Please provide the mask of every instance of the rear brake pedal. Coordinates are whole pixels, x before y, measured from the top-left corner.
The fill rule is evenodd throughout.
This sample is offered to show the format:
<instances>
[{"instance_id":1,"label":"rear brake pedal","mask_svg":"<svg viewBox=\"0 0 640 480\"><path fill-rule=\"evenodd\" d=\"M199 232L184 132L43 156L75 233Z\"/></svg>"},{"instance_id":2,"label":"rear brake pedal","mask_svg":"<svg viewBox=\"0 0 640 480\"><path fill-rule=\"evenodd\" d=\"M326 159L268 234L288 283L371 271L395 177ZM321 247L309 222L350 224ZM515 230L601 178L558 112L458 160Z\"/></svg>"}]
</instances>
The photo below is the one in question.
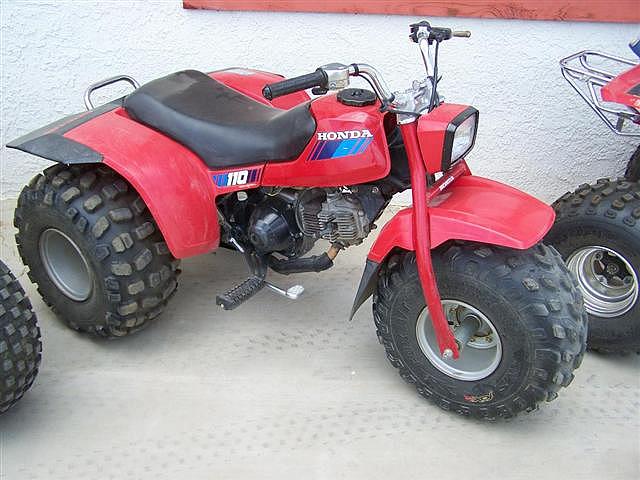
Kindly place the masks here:
<instances>
[{"instance_id":1,"label":"rear brake pedal","mask_svg":"<svg viewBox=\"0 0 640 480\"><path fill-rule=\"evenodd\" d=\"M237 286L225 293L216 297L216 301L217 305L221 306L226 310L232 310L250 298L262 289L265 285L264 280L256 276L252 276Z\"/></svg>"},{"instance_id":2,"label":"rear brake pedal","mask_svg":"<svg viewBox=\"0 0 640 480\"><path fill-rule=\"evenodd\" d=\"M297 300L304 292L304 287L301 285L295 285L285 290L265 281L265 286L269 288L273 291L283 296L292 300Z\"/></svg>"}]
</instances>

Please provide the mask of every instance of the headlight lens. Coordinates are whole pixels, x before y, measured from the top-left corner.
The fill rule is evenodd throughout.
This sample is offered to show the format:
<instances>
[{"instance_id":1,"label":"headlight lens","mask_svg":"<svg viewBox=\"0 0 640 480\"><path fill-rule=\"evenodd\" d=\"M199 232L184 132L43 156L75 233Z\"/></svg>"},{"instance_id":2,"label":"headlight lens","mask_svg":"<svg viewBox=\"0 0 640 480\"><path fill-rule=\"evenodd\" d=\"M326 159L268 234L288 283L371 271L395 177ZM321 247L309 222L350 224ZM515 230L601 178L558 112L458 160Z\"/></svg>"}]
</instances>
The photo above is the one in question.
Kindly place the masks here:
<instances>
[{"instance_id":1,"label":"headlight lens","mask_svg":"<svg viewBox=\"0 0 640 480\"><path fill-rule=\"evenodd\" d=\"M457 127L455 131L451 151L451 163L453 163L470 151L473 146L475 138L478 119L477 113L470 116Z\"/></svg>"}]
</instances>

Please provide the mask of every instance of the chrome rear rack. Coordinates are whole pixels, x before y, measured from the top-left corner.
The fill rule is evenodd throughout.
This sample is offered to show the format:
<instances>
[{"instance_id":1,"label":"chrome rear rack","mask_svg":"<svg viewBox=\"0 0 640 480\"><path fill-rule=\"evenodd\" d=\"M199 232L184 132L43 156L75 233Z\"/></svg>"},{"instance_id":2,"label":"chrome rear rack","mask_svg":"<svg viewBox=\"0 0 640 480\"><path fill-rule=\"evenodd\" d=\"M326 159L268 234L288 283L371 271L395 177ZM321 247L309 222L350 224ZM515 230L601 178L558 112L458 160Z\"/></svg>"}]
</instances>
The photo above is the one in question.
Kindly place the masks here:
<instances>
[{"instance_id":1,"label":"chrome rear rack","mask_svg":"<svg viewBox=\"0 0 640 480\"><path fill-rule=\"evenodd\" d=\"M133 78L129 76L125 75L120 75L111 77L92 84L87 88L84 94L84 103L87 110L91 110L95 108L91 100L91 96L93 92L103 87L119 82L123 81L128 83L135 89L139 88L140 84Z\"/></svg>"},{"instance_id":2,"label":"chrome rear rack","mask_svg":"<svg viewBox=\"0 0 640 480\"><path fill-rule=\"evenodd\" d=\"M625 70L638 64L638 62L598 51L585 50L574 54L560 60L561 71L564 77L572 87L585 101L614 133L624 136L640 136L640 128L635 122L640 122L640 112L633 108L620 104L604 101L601 96L600 89ZM594 60L599 60L618 70L614 73L608 71L599 66L594 65ZM624 129L626 120L630 120L635 126L630 129Z\"/></svg>"}]
</instances>

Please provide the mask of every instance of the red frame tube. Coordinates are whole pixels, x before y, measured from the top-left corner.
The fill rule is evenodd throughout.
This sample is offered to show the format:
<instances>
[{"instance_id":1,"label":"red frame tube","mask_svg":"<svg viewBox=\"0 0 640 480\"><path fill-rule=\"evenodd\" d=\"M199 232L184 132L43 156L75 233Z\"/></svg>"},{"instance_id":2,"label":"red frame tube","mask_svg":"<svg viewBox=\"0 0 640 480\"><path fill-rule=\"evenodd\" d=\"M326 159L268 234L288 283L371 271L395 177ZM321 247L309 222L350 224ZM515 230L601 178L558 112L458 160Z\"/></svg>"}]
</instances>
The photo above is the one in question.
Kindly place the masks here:
<instances>
[{"instance_id":1,"label":"red frame tube","mask_svg":"<svg viewBox=\"0 0 640 480\"><path fill-rule=\"evenodd\" d=\"M443 310L431 257L430 227L426 172L418 141L416 121L400 125L409 164L412 186L414 247L415 247L417 267L427 307L429 311L441 354L448 350L452 352L453 358L457 359L459 355L458 347Z\"/></svg>"}]
</instances>

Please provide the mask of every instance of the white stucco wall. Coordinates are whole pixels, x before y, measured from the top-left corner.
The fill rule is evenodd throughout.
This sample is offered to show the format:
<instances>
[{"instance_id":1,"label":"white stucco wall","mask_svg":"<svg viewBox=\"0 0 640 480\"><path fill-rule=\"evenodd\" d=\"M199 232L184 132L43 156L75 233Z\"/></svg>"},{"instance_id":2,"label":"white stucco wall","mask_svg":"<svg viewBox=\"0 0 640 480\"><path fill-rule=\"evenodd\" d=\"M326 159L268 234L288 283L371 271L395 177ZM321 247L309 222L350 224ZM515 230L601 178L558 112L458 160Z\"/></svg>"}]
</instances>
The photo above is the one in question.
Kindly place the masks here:
<instances>
[{"instance_id":1,"label":"white stucco wall","mask_svg":"<svg viewBox=\"0 0 640 480\"><path fill-rule=\"evenodd\" d=\"M142 82L184 68L210 70L234 66L250 66L291 76L309 72L325 62L367 62L379 68L394 89L403 89L423 73L416 46L407 40L408 25L417 17L371 15L228 12L183 10L181 0L149 1L1 1L2 65L1 128L2 144L63 115L83 110L82 95L87 84L115 74L128 73ZM476 173L505 181L549 201L582 182L600 177L620 174L637 141L624 140L611 134L560 76L557 59L584 48L601 49L631 58L626 44L639 33L638 25L437 18L432 23L473 31L472 39L450 41L441 50L442 91L450 102L474 104L482 113L477 144L468 161ZM2 197L15 197L24 182L51 162L1 147Z\"/></svg>"}]
</instances>

